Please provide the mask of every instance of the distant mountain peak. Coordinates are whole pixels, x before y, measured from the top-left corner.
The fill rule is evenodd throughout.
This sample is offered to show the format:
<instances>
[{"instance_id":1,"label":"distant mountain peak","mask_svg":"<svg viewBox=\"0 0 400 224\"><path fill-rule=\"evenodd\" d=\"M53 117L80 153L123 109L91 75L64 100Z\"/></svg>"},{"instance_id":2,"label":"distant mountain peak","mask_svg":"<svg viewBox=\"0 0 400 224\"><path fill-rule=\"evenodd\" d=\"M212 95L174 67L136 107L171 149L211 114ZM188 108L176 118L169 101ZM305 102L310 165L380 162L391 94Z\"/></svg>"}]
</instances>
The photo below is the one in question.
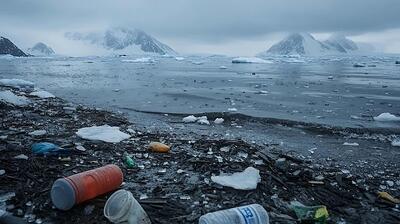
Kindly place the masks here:
<instances>
[{"instance_id":1,"label":"distant mountain peak","mask_svg":"<svg viewBox=\"0 0 400 224\"><path fill-rule=\"evenodd\" d=\"M46 55L46 56L50 55L55 54L54 50L52 48L41 42L37 42L33 47L28 49L28 52L33 55L37 56L41 56Z\"/></svg>"},{"instance_id":2,"label":"distant mountain peak","mask_svg":"<svg viewBox=\"0 0 400 224\"><path fill-rule=\"evenodd\" d=\"M8 39L4 37L0 36L0 55L8 54L13 56L22 57L22 56L24 57L29 56L26 54L21 50L14 44Z\"/></svg>"},{"instance_id":3,"label":"distant mountain peak","mask_svg":"<svg viewBox=\"0 0 400 224\"><path fill-rule=\"evenodd\" d=\"M79 40L98 45L108 50L118 51L125 50L130 50L133 52L126 52L129 53L141 53L132 51L140 51L146 53L154 53L163 55L168 54L176 54L176 52L170 47L162 43L153 37L141 30L137 29L130 29L122 27L113 27L103 32L95 33L73 33L69 32L65 34L65 37L72 40Z\"/></svg>"},{"instance_id":4,"label":"distant mountain peak","mask_svg":"<svg viewBox=\"0 0 400 224\"><path fill-rule=\"evenodd\" d=\"M311 34L307 33L292 33L284 39L271 47L265 52L260 54L263 55L267 54L284 55L324 55L329 54L348 53L357 51L359 48L356 43L355 43L341 34L335 34L330 37L326 40L322 42L314 38Z\"/></svg>"}]
</instances>

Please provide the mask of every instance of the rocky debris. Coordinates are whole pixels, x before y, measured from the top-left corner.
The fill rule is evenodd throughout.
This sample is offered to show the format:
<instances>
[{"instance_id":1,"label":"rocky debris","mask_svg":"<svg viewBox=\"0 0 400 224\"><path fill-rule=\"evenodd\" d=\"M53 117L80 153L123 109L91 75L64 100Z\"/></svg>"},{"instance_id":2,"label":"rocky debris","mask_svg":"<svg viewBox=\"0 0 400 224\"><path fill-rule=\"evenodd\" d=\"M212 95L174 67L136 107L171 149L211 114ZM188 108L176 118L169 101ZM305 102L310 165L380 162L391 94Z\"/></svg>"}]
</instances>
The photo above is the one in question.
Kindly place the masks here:
<instances>
[{"instance_id":1,"label":"rocky debris","mask_svg":"<svg viewBox=\"0 0 400 224\"><path fill-rule=\"evenodd\" d=\"M24 57L29 56L26 54L15 45L8 39L4 37L0 36L0 55L10 55L20 57Z\"/></svg>"},{"instance_id":2,"label":"rocky debris","mask_svg":"<svg viewBox=\"0 0 400 224\"><path fill-rule=\"evenodd\" d=\"M383 170L376 169L376 173L352 173L347 170L340 170L334 161L323 165L309 161L291 153L284 153L275 145L260 146L239 140L216 139L206 136L200 136L196 139L186 139L173 133L140 132L124 116L80 105L72 105L58 98L41 99L8 87L0 87L0 91L11 91L17 95L24 94L32 103L23 107L0 102L0 136L7 136L0 138L0 170L4 171L0 178L0 205L15 216L24 217L27 221L39 223L53 222L62 223L108 223L107 219L103 216L103 209L106 201L112 192L77 206L66 212L54 209L50 197L50 189L55 179L109 164L116 164L122 168L124 175L124 184L120 187L132 192L151 219L152 223L197 223L200 216L209 212L255 203L262 205L270 213L271 223L295 223L296 215L289 203L294 200L308 206L325 205L329 212L329 223L358 223L361 219L365 222L399 223L400 215L395 200L399 198L400 180L399 169ZM260 180L254 190L238 190L215 183L211 180L211 176L218 176L222 172L231 174L244 171L248 167L253 167L259 171ZM123 141L114 143L80 138L76 133L82 127L102 126L106 124L118 128L122 132L132 134ZM50 142L69 152L60 154L35 154L31 149L32 145L41 142ZM172 147L168 153L149 152L148 147L150 142L163 142ZM128 153L136 165L133 169L125 166L124 153ZM28 135L35 130L47 130L45 135ZM377 192L384 192L388 193L378 196Z\"/></svg>"}]
</instances>

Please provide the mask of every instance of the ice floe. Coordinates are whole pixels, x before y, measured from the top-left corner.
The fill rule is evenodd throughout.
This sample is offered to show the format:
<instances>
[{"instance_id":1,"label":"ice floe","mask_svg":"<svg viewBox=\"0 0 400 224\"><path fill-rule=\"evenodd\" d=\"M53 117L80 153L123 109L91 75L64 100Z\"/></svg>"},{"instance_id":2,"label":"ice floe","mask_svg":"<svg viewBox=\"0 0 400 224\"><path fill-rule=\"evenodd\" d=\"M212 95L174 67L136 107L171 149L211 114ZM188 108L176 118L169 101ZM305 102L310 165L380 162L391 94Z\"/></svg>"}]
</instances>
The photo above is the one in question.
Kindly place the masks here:
<instances>
[{"instance_id":1,"label":"ice floe","mask_svg":"<svg viewBox=\"0 0 400 224\"><path fill-rule=\"evenodd\" d=\"M34 96L41 98L54 98L56 97L52 94L48 92L43 90L38 90L40 91L35 91L30 93L29 95Z\"/></svg>"},{"instance_id":2,"label":"ice floe","mask_svg":"<svg viewBox=\"0 0 400 224\"><path fill-rule=\"evenodd\" d=\"M266 60L260 58L254 57L237 57L232 59L232 63L257 63L270 64L274 63L272 61Z\"/></svg>"},{"instance_id":3,"label":"ice floe","mask_svg":"<svg viewBox=\"0 0 400 224\"><path fill-rule=\"evenodd\" d=\"M149 57L142 57L144 58L130 59L125 59L121 61L124 62L139 63L153 63L155 62L154 59L153 59Z\"/></svg>"},{"instance_id":4,"label":"ice floe","mask_svg":"<svg viewBox=\"0 0 400 224\"><path fill-rule=\"evenodd\" d=\"M350 143L348 142L344 142L343 145L346 146L359 146L359 144L355 142Z\"/></svg>"},{"instance_id":5,"label":"ice floe","mask_svg":"<svg viewBox=\"0 0 400 224\"><path fill-rule=\"evenodd\" d=\"M185 123L192 123L196 122L200 124L207 125L211 124L210 123L208 120L207 116L195 117L197 116L191 115L186 117L185 117L181 120Z\"/></svg>"},{"instance_id":6,"label":"ice floe","mask_svg":"<svg viewBox=\"0 0 400 224\"><path fill-rule=\"evenodd\" d=\"M32 89L34 88L34 83L32 82L20 79L0 79L0 86L6 86L15 88L19 88Z\"/></svg>"},{"instance_id":7,"label":"ice floe","mask_svg":"<svg viewBox=\"0 0 400 224\"><path fill-rule=\"evenodd\" d=\"M18 106L23 106L27 105L32 102L27 98L24 96L18 96L16 95L12 92L8 90L4 91L0 91L0 101L1 101Z\"/></svg>"},{"instance_id":8,"label":"ice floe","mask_svg":"<svg viewBox=\"0 0 400 224\"><path fill-rule=\"evenodd\" d=\"M98 140L111 143L117 143L122 141L123 140L130 138L130 135L123 132L121 132L119 127L113 127L108 125L105 125L101 126L95 126L82 128L77 131L76 134L80 137L84 139L91 140Z\"/></svg>"},{"instance_id":9,"label":"ice floe","mask_svg":"<svg viewBox=\"0 0 400 224\"><path fill-rule=\"evenodd\" d=\"M222 124L224 121L224 119L222 118L216 118L214 121L215 124Z\"/></svg>"}]
</instances>

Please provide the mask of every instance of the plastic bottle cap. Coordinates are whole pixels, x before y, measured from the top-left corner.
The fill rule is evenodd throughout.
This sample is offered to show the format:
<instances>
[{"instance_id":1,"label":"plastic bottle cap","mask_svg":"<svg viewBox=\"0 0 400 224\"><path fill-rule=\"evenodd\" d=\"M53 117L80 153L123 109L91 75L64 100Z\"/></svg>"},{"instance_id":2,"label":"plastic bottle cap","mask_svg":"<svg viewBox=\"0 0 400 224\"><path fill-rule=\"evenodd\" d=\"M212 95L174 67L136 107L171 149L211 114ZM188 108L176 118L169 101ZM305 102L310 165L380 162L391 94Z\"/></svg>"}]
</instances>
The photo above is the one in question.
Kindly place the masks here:
<instances>
[{"instance_id":1,"label":"plastic bottle cap","mask_svg":"<svg viewBox=\"0 0 400 224\"><path fill-rule=\"evenodd\" d=\"M72 208L75 204L76 199L75 194L75 192L72 185L65 179L64 178L60 178L55 181L52 187L51 192L51 197L52 201L56 208L60 209L61 210L68 210Z\"/></svg>"}]
</instances>

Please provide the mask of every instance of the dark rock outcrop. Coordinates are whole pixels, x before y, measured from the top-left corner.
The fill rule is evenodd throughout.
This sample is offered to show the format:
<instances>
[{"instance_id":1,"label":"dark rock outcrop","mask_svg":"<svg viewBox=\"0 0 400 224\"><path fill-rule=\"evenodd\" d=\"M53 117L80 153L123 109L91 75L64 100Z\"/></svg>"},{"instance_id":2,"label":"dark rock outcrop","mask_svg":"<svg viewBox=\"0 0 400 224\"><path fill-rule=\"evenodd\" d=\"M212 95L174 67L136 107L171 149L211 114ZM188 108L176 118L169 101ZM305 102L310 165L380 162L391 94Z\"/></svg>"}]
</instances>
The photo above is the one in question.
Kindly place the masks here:
<instances>
[{"instance_id":1,"label":"dark rock outcrop","mask_svg":"<svg viewBox=\"0 0 400 224\"><path fill-rule=\"evenodd\" d=\"M29 56L26 54L15 45L8 39L4 37L0 36L0 55L6 55L8 54L13 56L24 57Z\"/></svg>"}]
</instances>

